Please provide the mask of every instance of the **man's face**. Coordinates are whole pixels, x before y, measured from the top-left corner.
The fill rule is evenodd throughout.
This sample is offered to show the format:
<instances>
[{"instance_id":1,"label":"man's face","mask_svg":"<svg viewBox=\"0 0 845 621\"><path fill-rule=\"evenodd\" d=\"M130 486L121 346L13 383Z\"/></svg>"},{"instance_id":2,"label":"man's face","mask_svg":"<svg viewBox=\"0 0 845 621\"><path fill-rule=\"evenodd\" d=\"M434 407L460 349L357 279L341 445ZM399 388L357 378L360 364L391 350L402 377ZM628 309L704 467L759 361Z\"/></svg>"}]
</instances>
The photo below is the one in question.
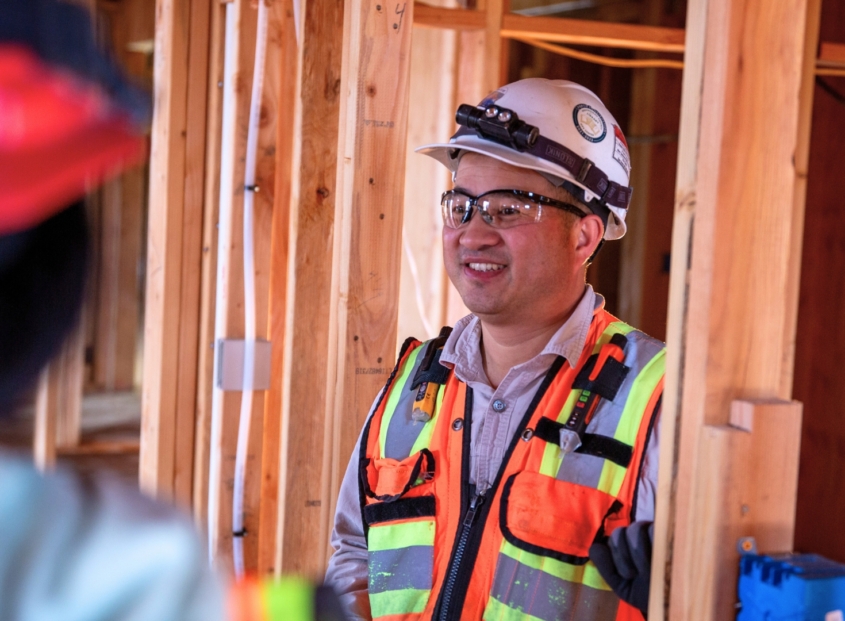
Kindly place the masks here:
<instances>
[{"instance_id":1,"label":"man's face","mask_svg":"<svg viewBox=\"0 0 845 621\"><path fill-rule=\"evenodd\" d=\"M556 208L545 208L543 221L505 229L491 228L476 212L468 223L457 229L443 228L444 260L447 272L468 308L475 314L492 325L552 320L567 313L583 293L585 250L579 248L579 222L573 224L574 216ZM454 187L474 197L494 189L518 189L556 198L559 190L537 172L516 167L476 153L466 153L461 159Z\"/></svg>"}]
</instances>

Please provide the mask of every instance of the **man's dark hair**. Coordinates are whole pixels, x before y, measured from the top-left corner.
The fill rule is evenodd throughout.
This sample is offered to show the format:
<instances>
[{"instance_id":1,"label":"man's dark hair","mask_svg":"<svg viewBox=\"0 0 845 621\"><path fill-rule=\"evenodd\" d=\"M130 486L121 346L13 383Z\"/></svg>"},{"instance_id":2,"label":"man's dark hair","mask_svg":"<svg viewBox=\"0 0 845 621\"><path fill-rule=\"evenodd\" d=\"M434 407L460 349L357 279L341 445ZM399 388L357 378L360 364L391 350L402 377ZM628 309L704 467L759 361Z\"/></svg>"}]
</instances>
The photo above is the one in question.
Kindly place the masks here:
<instances>
[{"instance_id":1,"label":"man's dark hair","mask_svg":"<svg viewBox=\"0 0 845 621\"><path fill-rule=\"evenodd\" d=\"M19 395L33 384L43 366L52 358L79 319L88 265L89 239L83 203L74 204L34 228L14 234L0 235L0 415L6 413Z\"/></svg>"}]
</instances>

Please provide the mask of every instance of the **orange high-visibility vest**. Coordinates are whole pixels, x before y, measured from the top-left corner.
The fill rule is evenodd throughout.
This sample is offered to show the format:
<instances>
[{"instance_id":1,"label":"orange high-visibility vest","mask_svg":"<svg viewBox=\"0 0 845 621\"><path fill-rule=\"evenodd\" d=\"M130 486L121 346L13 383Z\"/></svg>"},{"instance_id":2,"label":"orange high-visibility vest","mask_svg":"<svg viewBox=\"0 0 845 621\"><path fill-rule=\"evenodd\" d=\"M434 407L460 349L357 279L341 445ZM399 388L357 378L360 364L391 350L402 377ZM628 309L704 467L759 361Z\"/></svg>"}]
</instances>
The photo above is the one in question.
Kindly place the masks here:
<instances>
[{"instance_id":1,"label":"orange high-visibility vest","mask_svg":"<svg viewBox=\"0 0 845 621\"><path fill-rule=\"evenodd\" d=\"M634 520L643 455L663 391L664 345L598 309L594 316L583 353L574 367L560 356L550 369L516 431L493 485L481 496L475 496L469 478L472 391L437 360L445 337L424 344L410 339L403 347L396 367L364 432L359 455L360 494L369 555L369 596L373 618L385 621L428 619L531 621L643 619L640 613L617 598L588 557L590 544ZM589 425L580 432L581 446L570 453L561 450L561 433L576 424L580 415L589 417ZM432 381L438 386L431 420L412 415L414 402L421 398Z\"/></svg>"}]
</instances>

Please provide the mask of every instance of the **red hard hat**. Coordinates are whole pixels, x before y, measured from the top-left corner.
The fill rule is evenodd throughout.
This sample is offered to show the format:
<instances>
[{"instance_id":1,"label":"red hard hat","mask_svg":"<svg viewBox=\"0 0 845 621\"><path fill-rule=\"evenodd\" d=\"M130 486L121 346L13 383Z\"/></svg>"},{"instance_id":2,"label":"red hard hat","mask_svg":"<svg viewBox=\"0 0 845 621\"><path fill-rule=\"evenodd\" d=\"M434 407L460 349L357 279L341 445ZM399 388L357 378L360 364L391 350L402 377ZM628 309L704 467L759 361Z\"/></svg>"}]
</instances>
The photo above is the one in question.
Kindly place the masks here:
<instances>
[{"instance_id":1,"label":"red hard hat","mask_svg":"<svg viewBox=\"0 0 845 621\"><path fill-rule=\"evenodd\" d=\"M115 107L100 87L44 62L27 48L13 44L0 44L0 234L7 234L30 228L53 215L107 179L144 159L147 152L147 140L132 125L126 114Z\"/></svg>"}]
</instances>

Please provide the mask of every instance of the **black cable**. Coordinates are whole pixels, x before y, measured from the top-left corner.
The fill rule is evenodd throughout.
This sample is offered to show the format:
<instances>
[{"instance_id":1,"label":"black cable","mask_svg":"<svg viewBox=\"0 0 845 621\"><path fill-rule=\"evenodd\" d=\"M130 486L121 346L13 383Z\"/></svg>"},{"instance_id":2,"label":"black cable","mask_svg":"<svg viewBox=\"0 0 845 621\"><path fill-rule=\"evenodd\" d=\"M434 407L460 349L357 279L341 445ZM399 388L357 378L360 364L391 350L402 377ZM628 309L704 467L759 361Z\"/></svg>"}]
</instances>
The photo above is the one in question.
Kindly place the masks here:
<instances>
[{"instance_id":1,"label":"black cable","mask_svg":"<svg viewBox=\"0 0 845 621\"><path fill-rule=\"evenodd\" d=\"M816 76L816 84L819 86L839 103L845 105L845 96L835 89L825 80L818 76Z\"/></svg>"}]
</instances>

